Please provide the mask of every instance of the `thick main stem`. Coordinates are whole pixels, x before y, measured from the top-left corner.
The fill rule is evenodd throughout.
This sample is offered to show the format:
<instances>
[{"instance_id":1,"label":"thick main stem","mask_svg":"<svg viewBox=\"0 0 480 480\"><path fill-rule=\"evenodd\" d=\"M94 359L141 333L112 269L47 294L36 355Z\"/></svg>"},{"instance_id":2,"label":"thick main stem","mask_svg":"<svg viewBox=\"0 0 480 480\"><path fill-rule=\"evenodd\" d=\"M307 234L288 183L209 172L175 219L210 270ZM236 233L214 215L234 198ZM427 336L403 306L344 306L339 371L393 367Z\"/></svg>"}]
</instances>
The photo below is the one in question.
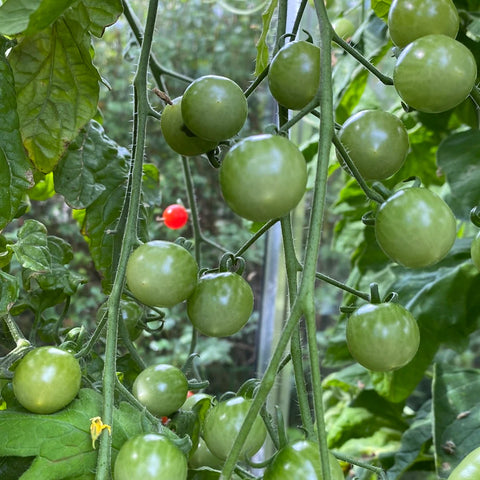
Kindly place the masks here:
<instances>
[{"instance_id":1,"label":"thick main stem","mask_svg":"<svg viewBox=\"0 0 480 480\"><path fill-rule=\"evenodd\" d=\"M136 137L134 141L135 146L132 159L133 164L131 172L130 185L130 197L127 206L127 213L121 251L109 301L104 370L103 377L103 406L102 421L114 429L113 420L115 383L116 383L116 361L118 322L120 300L123 289L127 262L133 246L137 239L137 221L139 214L143 169L143 160L146 137L146 125L150 107L147 94L147 74L156 15L159 0L150 0L148 10L144 36L141 49L139 62L134 81L135 98L134 111ZM110 478L111 453L111 437L107 432L101 435L97 467L96 480L106 480Z\"/></svg>"}]
</instances>

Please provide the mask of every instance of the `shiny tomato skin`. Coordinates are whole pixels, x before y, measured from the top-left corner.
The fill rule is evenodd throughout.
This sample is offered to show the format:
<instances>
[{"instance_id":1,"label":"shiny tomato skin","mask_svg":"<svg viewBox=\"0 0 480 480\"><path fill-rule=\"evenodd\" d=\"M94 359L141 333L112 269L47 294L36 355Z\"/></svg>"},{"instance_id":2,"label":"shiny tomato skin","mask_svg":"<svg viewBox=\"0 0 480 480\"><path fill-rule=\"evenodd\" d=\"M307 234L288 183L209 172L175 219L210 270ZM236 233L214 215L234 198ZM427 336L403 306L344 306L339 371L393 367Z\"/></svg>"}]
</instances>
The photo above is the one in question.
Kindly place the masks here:
<instances>
[{"instance_id":1,"label":"shiny tomato skin","mask_svg":"<svg viewBox=\"0 0 480 480\"><path fill-rule=\"evenodd\" d=\"M454 469L449 476L447 480L478 480L480 477L480 446L470 452L467 456L464 457L461 461Z\"/></svg>"},{"instance_id":2,"label":"shiny tomato skin","mask_svg":"<svg viewBox=\"0 0 480 480\"><path fill-rule=\"evenodd\" d=\"M320 69L320 49L311 43L306 41L295 41L288 43L279 50L272 60L268 72L268 82L270 91L272 95L278 103L289 109L295 110L299 110L308 104L314 97L319 87Z\"/></svg>"},{"instance_id":3,"label":"shiny tomato skin","mask_svg":"<svg viewBox=\"0 0 480 480\"><path fill-rule=\"evenodd\" d=\"M417 322L410 312L398 303L383 303L379 304L366 304L361 306L348 318L346 332L347 346L354 359L366 368L374 371L383 372L395 370L404 366L412 360L418 349L420 338Z\"/></svg>"},{"instance_id":4,"label":"shiny tomato skin","mask_svg":"<svg viewBox=\"0 0 480 480\"><path fill-rule=\"evenodd\" d=\"M162 214L162 217L166 226L172 230L183 228L186 224L188 220L188 212L184 206L179 204L172 204L165 208Z\"/></svg>"},{"instance_id":5,"label":"shiny tomato skin","mask_svg":"<svg viewBox=\"0 0 480 480\"><path fill-rule=\"evenodd\" d=\"M188 129L199 137L213 142L217 142L231 138L239 132L245 123L248 112L248 106L246 98L242 90L233 80L222 76L208 75L197 79L188 86L183 95L181 105L181 111L184 122Z\"/></svg>"},{"instance_id":6,"label":"shiny tomato skin","mask_svg":"<svg viewBox=\"0 0 480 480\"><path fill-rule=\"evenodd\" d=\"M388 17L388 23L389 33L393 43L399 47L404 47L418 38L431 34L442 34L452 38L456 37L459 27L459 17L458 12L452 0L394 0L390 7Z\"/></svg>"},{"instance_id":7,"label":"shiny tomato skin","mask_svg":"<svg viewBox=\"0 0 480 480\"><path fill-rule=\"evenodd\" d=\"M133 384L132 392L139 402L143 405L154 415L161 417L170 415L179 409L184 403L187 397L188 389L188 380L182 371L174 366L166 364L157 364L145 368L136 378Z\"/></svg>"},{"instance_id":8,"label":"shiny tomato skin","mask_svg":"<svg viewBox=\"0 0 480 480\"><path fill-rule=\"evenodd\" d=\"M194 289L197 283L197 276L198 266L192 255L183 247L172 242L154 240L143 244L132 252L127 263L126 276L127 286L136 299L148 306L163 307L171 307L187 299Z\"/></svg>"},{"instance_id":9,"label":"shiny tomato skin","mask_svg":"<svg viewBox=\"0 0 480 480\"><path fill-rule=\"evenodd\" d=\"M227 153L220 168L220 183L223 196L229 207L238 215L252 221L263 222L286 215L299 203L305 192L307 180L307 168L305 160L302 154L294 143L284 137L273 135L265 134L251 136L243 139L231 148Z\"/></svg>"},{"instance_id":10,"label":"shiny tomato skin","mask_svg":"<svg viewBox=\"0 0 480 480\"><path fill-rule=\"evenodd\" d=\"M49 414L58 411L66 406L75 398L79 391L81 383L81 370L78 360L69 352L53 346L42 346L29 351L21 360L15 370L12 383L15 397L23 407L34 413L41 414Z\"/></svg>"},{"instance_id":11,"label":"shiny tomato skin","mask_svg":"<svg viewBox=\"0 0 480 480\"><path fill-rule=\"evenodd\" d=\"M161 115L160 124L163 136L166 142L173 150L181 155L188 156L193 156L202 154L212 150L216 147L217 142L206 140L199 137L192 133L186 126L183 120L181 109L181 97L177 97L172 102L172 104L166 105Z\"/></svg>"},{"instance_id":12,"label":"shiny tomato skin","mask_svg":"<svg viewBox=\"0 0 480 480\"><path fill-rule=\"evenodd\" d=\"M470 50L461 43L447 36L439 34L432 34L419 38L411 43L401 52L394 67L393 78L395 89L404 102L411 107L425 113L440 113L455 107L465 100L475 84L477 73L477 68L474 56Z\"/></svg>"},{"instance_id":13,"label":"shiny tomato skin","mask_svg":"<svg viewBox=\"0 0 480 480\"><path fill-rule=\"evenodd\" d=\"M180 449L167 438L161 435L151 433L138 435L129 439L123 444L118 453L114 466L114 480L157 480L161 478L176 480L187 480L187 461L185 456Z\"/></svg>"},{"instance_id":14,"label":"shiny tomato skin","mask_svg":"<svg viewBox=\"0 0 480 480\"><path fill-rule=\"evenodd\" d=\"M356 28L353 22L347 18L341 17L333 21L332 26L336 34L342 39L347 40L352 37L356 30Z\"/></svg>"},{"instance_id":15,"label":"shiny tomato skin","mask_svg":"<svg viewBox=\"0 0 480 480\"><path fill-rule=\"evenodd\" d=\"M198 447L188 461L189 467L195 469L195 468L208 467L214 469L221 469L224 463L224 461L215 456L208 448L204 440L200 437Z\"/></svg>"},{"instance_id":16,"label":"shiny tomato skin","mask_svg":"<svg viewBox=\"0 0 480 480\"><path fill-rule=\"evenodd\" d=\"M287 479L298 480L318 480L323 478L320 453L318 445L312 441L302 440L284 447L277 452L273 460L266 469L262 480L283 480ZM344 476L341 468L334 456L330 452L329 457L331 480L343 480Z\"/></svg>"},{"instance_id":17,"label":"shiny tomato skin","mask_svg":"<svg viewBox=\"0 0 480 480\"><path fill-rule=\"evenodd\" d=\"M214 455L222 460L225 460L233 444L247 414L251 404L252 400L237 396L220 402L213 406L206 415L203 427L203 437L208 448ZM241 458L245 456L250 457L259 451L266 438L266 428L261 417L259 415L255 420L240 454Z\"/></svg>"},{"instance_id":18,"label":"shiny tomato skin","mask_svg":"<svg viewBox=\"0 0 480 480\"><path fill-rule=\"evenodd\" d=\"M254 299L251 287L243 277L233 272L207 273L200 278L194 291L187 301L187 312L190 320L195 328L205 335L213 337L223 337L232 335L242 329L249 319L253 309Z\"/></svg>"},{"instance_id":19,"label":"shiny tomato skin","mask_svg":"<svg viewBox=\"0 0 480 480\"><path fill-rule=\"evenodd\" d=\"M401 120L393 114L378 110L364 110L353 115L345 121L337 135L359 172L365 180L383 180L395 174L402 166L405 161L409 148L408 134ZM340 156L337 154L341 162ZM348 167L344 168L348 171Z\"/></svg>"},{"instance_id":20,"label":"shiny tomato skin","mask_svg":"<svg viewBox=\"0 0 480 480\"><path fill-rule=\"evenodd\" d=\"M480 231L474 238L471 245L471 254L472 262L480 272Z\"/></svg>"},{"instance_id":21,"label":"shiny tomato skin","mask_svg":"<svg viewBox=\"0 0 480 480\"><path fill-rule=\"evenodd\" d=\"M384 202L377 211L375 219L375 233L377 242L386 255L392 260L406 267L413 268L420 268L434 265L446 256L456 239L456 220L449 206L435 193L425 188L413 187L400 190L395 193Z\"/></svg>"}]
</instances>

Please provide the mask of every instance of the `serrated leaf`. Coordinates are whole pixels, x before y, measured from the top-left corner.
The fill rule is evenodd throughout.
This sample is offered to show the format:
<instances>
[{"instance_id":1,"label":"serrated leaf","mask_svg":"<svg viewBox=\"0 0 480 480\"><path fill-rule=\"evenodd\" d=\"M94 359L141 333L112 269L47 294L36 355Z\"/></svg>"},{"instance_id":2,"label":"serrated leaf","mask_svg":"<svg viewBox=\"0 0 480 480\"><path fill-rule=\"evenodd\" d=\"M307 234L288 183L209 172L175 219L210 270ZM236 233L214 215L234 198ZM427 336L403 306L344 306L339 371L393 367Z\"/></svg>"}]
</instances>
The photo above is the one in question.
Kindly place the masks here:
<instances>
[{"instance_id":1,"label":"serrated leaf","mask_svg":"<svg viewBox=\"0 0 480 480\"><path fill-rule=\"evenodd\" d=\"M384 19L382 20L387 20L388 14L392 0L372 0L371 5L372 10L373 10L378 17Z\"/></svg>"},{"instance_id":2,"label":"serrated leaf","mask_svg":"<svg viewBox=\"0 0 480 480\"><path fill-rule=\"evenodd\" d=\"M432 387L434 422L435 461L439 478L447 478L450 472L461 460L465 456L480 444L480 407L478 400L480 393L480 371L476 369L454 369L437 364L434 371L434 379ZM453 449L444 448L448 442L452 442Z\"/></svg>"},{"instance_id":3,"label":"serrated leaf","mask_svg":"<svg viewBox=\"0 0 480 480\"><path fill-rule=\"evenodd\" d=\"M94 35L98 37L102 36L106 27L116 22L123 10L122 5L120 0L106 0L99 2L96 0L82 0L76 4L67 15L67 17L71 15L84 26L88 30Z\"/></svg>"},{"instance_id":4,"label":"serrated leaf","mask_svg":"<svg viewBox=\"0 0 480 480\"><path fill-rule=\"evenodd\" d=\"M0 8L0 32L5 35L11 35L23 33L30 35L42 30L47 27L57 19L75 0L57 0L53 2L49 0L7 0Z\"/></svg>"},{"instance_id":5,"label":"serrated leaf","mask_svg":"<svg viewBox=\"0 0 480 480\"><path fill-rule=\"evenodd\" d=\"M4 315L9 312L11 307L17 299L19 294L19 286L17 278L7 273L0 269L0 317Z\"/></svg>"},{"instance_id":6,"label":"serrated leaf","mask_svg":"<svg viewBox=\"0 0 480 480\"><path fill-rule=\"evenodd\" d=\"M0 37L0 172L2 172L0 176L0 231L15 217L17 211L23 200L25 193L32 183L32 174L31 167L24 151L20 134L13 74L4 52L6 46Z\"/></svg>"},{"instance_id":7,"label":"serrated leaf","mask_svg":"<svg viewBox=\"0 0 480 480\"><path fill-rule=\"evenodd\" d=\"M48 415L31 414L24 411L8 409L0 412L0 431L2 431L2 442L0 442L0 456L28 457L37 456L27 471L22 475L21 480L36 480L41 479L58 480L76 478L94 478L98 450L93 449L90 434L90 419L100 415L102 411L102 398L100 394L90 389L82 389L77 399L66 408L54 414ZM114 424L112 430L112 460L114 460L119 449L128 438L141 433L154 431L154 426L145 419L142 413L126 403L122 403L119 409L114 409Z\"/></svg>"},{"instance_id":8,"label":"serrated leaf","mask_svg":"<svg viewBox=\"0 0 480 480\"><path fill-rule=\"evenodd\" d=\"M20 264L25 268L37 271L50 271L51 267L51 256L47 244L47 231L45 226L41 223L35 220L29 218L17 232L17 242L11 246Z\"/></svg>"},{"instance_id":9,"label":"serrated leaf","mask_svg":"<svg viewBox=\"0 0 480 480\"><path fill-rule=\"evenodd\" d=\"M82 126L94 116L97 108L100 78L96 69L93 65L90 53L90 36L81 25L72 20L61 18L50 27L30 36L24 37L12 51L9 56L16 84L20 128L24 145L34 165L42 172L47 173L53 170L70 142L76 137Z\"/></svg>"},{"instance_id":10,"label":"serrated leaf","mask_svg":"<svg viewBox=\"0 0 480 480\"><path fill-rule=\"evenodd\" d=\"M437 163L446 176L447 181L450 186L450 192L446 197L446 201L448 202L454 213L459 219L468 220L470 211L475 206L480 205L480 191L478 187L480 184L480 131L474 129L455 134L448 137L439 145L437 153Z\"/></svg>"},{"instance_id":11,"label":"serrated leaf","mask_svg":"<svg viewBox=\"0 0 480 480\"><path fill-rule=\"evenodd\" d=\"M269 51L267 43L267 38L272 18L278 3L278 0L270 0L270 3L266 7L262 15L262 31L258 41L256 45L257 52L255 68L254 75L257 76L266 68L269 62Z\"/></svg>"}]
</instances>

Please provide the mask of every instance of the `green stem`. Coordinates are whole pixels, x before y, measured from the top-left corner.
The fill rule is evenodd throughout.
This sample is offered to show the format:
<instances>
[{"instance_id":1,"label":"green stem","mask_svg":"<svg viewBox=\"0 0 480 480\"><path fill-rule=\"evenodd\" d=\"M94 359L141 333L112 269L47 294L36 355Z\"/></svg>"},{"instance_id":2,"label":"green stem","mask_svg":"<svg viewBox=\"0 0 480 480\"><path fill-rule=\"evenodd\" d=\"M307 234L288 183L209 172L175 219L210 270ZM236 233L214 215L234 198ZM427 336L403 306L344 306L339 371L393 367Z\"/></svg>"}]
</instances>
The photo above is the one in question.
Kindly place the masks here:
<instances>
[{"instance_id":1,"label":"green stem","mask_svg":"<svg viewBox=\"0 0 480 480\"><path fill-rule=\"evenodd\" d=\"M342 461L347 462L353 465L355 465L373 472L382 480L388 480L384 470L382 468L374 466L366 462L361 461L354 457L349 456L339 452L334 451L333 454L336 458Z\"/></svg>"},{"instance_id":2,"label":"green stem","mask_svg":"<svg viewBox=\"0 0 480 480\"><path fill-rule=\"evenodd\" d=\"M336 43L357 60L371 73L377 77L383 84L388 85L393 85L393 80L390 76L385 75L381 72L370 62L356 49L351 45L336 34L332 28L332 40Z\"/></svg>"},{"instance_id":3,"label":"green stem","mask_svg":"<svg viewBox=\"0 0 480 480\"><path fill-rule=\"evenodd\" d=\"M135 147L132 158L131 187L122 245L119 256L118 265L113 284L109 303L103 379L103 405L102 422L113 427L114 396L116 379L116 359L119 307L121 296L124 286L126 266L131 250L137 239L137 224L141 199L141 190L143 170L143 161L146 136L146 126L150 108L147 93L147 81L148 67L158 4L158 0L150 0L147 15L144 38L141 47L139 62L134 80L134 90L135 94L134 113L136 138L134 140ZM101 434L97 465L96 480L110 480L111 452L111 436L107 434Z\"/></svg>"},{"instance_id":4,"label":"green stem","mask_svg":"<svg viewBox=\"0 0 480 480\"><path fill-rule=\"evenodd\" d=\"M239 257L243 255L248 249L252 245L272 227L276 223L280 220L278 219L272 219L267 222L248 240L234 253L235 257Z\"/></svg>"},{"instance_id":5,"label":"green stem","mask_svg":"<svg viewBox=\"0 0 480 480\"><path fill-rule=\"evenodd\" d=\"M316 273L316 278L327 283L354 295L367 301L371 300L370 299L370 295L364 292L360 291L332 278L332 277L319 272Z\"/></svg>"},{"instance_id":6,"label":"green stem","mask_svg":"<svg viewBox=\"0 0 480 480\"><path fill-rule=\"evenodd\" d=\"M10 334L15 342L17 347L22 346L27 346L31 344L25 337L21 331L17 324L9 313L3 317L8 329Z\"/></svg>"},{"instance_id":7,"label":"green stem","mask_svg":"<svg viewBox=\"0 0 480 480\"><path fill-rule=\"evenodd\" d=\"M471 92L470 91L470 96L475 103L478 110L479 108L480 110L480 89L478 86L474 86Z\"/></svg>"}]
</instances>

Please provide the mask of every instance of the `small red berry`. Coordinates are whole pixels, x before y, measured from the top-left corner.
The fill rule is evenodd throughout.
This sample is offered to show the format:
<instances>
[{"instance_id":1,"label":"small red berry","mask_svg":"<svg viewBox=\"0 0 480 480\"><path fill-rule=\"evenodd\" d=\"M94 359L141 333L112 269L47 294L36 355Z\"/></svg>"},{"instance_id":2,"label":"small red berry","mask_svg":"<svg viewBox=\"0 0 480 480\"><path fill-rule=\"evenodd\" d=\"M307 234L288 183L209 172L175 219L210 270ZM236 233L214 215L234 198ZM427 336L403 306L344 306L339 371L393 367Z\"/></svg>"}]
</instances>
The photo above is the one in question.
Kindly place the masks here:
<instances>
[{"instance_id":1,"label":"small red berry","mask_svg":"<svg viewBox=\"0 0 480 480\"><path fill-rule=\"evenodd\" d=\"M179 229L185 226L188 220L188 213L184 206L179 204L172 204L166 208L163 212L162 217L165 224L168 228L173 229Z\"/></svg>"}]
</instances>

